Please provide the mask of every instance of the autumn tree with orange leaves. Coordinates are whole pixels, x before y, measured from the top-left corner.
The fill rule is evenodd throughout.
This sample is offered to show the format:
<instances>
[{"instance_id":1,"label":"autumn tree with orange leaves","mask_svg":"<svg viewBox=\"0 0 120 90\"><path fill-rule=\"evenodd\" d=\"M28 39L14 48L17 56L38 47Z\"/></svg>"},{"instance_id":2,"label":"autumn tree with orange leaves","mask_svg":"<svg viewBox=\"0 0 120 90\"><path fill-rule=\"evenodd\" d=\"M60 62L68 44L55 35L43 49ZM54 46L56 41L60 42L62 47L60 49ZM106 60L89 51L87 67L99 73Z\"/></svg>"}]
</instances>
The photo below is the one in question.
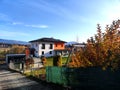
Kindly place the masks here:
<instances>
[{"instance_id":1,"label":"autumn tree with orange leaves","mask_svg":"<svg viewBox=\"0 0 120 90\"><path fill-rule=\"evenodd\" d=\"M108 67L112 67L112 69L115 69L119 67L120 61L120 30L119 32L118 28L119 30L120 20L116 20L118 21L113 21L113 23L109 26L107 25L105 29L104 34L101 30L101 28L99 24L97 26L97 34L95 34L95 36L90 38L90 39L87 40L87 43L85 49L82 49L78 51L71 55L71 62L69 63L69 67L80 67L97 66L102 66L104 70L105 69Z\"/></svg>"}]
</instances>

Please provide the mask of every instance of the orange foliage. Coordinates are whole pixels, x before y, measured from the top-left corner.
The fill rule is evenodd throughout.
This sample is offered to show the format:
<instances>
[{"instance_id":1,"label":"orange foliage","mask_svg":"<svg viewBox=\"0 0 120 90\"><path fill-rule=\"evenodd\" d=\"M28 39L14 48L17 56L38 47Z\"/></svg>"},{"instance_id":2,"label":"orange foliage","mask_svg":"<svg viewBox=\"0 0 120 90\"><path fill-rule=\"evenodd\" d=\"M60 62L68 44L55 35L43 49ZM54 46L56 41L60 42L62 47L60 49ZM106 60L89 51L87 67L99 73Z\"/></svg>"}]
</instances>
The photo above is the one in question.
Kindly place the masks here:
<instances>
[{"instance_id":1,"label":"orange foliage","mask_svg":"<svg viewBox=\"0 0 120 90\"><path fill-rule=\"evenodd\" d=\"M41 59L42 59L42 62L45 67L47 65L47 61L46 57L43 56Z\"/></svg>"},{"instance_id":2,"label":"orange foliage","mask_svg":"<svg viewBox=\"0 0 120 90\"><path fill-rule=\"evenodd\" d=\"M33 58L30 58L26 59L25 65L26 63L26 69L29 69L34 66L34 62Z\"/></svg>"},{"instance_id":3,"label":"orange foliage","mask_svg":"<svg viewBox=\"0 0 120 90\"><path fill-rule=\"evenodd\" d=\"M101 28L99 24L97 26L97 34L93 37L92 37L87 41L85 49L81 49L80 51L73 52L71 56L71 60L68 65L70 66L68 67L79 67L96 66L101 66L105 68L109 66L113 67L113 69L114 69L119 66L120 62L120 31L118 29L119 23L120 25L120 20L116 21L112 21L114 22L109 26L107 24L106 29L104 33L102 33Z\"/></svg>"}]
</instances>

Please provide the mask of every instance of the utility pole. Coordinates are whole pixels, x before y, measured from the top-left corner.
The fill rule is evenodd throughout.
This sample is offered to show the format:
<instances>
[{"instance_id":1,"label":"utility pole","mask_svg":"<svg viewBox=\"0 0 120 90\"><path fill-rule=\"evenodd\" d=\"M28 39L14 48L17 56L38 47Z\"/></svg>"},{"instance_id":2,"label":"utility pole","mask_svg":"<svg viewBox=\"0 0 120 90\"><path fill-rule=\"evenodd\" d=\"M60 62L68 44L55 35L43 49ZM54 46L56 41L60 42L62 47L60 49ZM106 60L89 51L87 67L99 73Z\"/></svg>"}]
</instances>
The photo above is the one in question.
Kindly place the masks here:
<instances>
[{"instance_id":1,"label":"utility pole","mask_svg":"<svg viewBox=\"0 0 120 90\"><path fill-rule=\"evenodd\" d=\"M79 38L77 34L76 38L76 42L79 43Z\"/></svg>"}]
</instances>

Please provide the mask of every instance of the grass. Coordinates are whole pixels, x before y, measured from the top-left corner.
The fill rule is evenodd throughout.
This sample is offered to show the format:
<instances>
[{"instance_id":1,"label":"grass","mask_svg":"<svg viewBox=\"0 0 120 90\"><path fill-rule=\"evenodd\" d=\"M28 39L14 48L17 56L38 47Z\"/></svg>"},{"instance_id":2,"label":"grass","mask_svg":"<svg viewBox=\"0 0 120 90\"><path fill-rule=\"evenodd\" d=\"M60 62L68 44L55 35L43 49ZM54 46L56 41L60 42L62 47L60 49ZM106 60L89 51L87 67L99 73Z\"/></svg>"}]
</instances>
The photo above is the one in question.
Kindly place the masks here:
<instances>
[{"instance_id":1,"label":"grass","mask_svg":"<svg viewBox=\"0 0 120 90\"><path fill-rule=\"evenodd\" d=\"M47 60L47 66L53 66L53 57L48 57ZM66 63L67 59L67 57L62 57L62 64L64 65Z\"/></svg>"},{"instance_id":2,"label":"grass","mask_svg":"<svg viewBox=\"0 0 120 90\"><path fill-rule=\"evenodd\" d=\"M40 78L40 75L45 75L46 73L46 72L45 68L39 68L41 69L32 70L29 72L27 72L23 73L27 76L32 76L38 78Z\"/></svg>"},{"instance_id":3,"label":"grass","mask_svg":"<svg viewBox=\"0 0 120 90\"><path fill-rule=\"evenodd\" d=\"M23 73L27 76L32 76L38 78L40 78L41 75L45 75L46 73L46 72L45 68L39 68L41 69L32 70L29 72L27 72ZM53 57L49 57L48 59L47 57L47 66L53 66ZM67 57L62 57L62 64L64 65L66 63Z\"/></svg>"},{"instance_id":4,"label":"grass","mask_svg":"<svg viewBox=\"0 0 120 90\"><path fill-rule=\"evenodd\" d=\"M45 81L46 79L46 69L44 68L39 68L41 69L31 70L30 72L26 72L23 74L27 77L31 77L37 80L38 78L38 81L41 80Z\"/></svg>"},{"instance_id":5,"label":"grass","mask_svg":"<svg viewBox=\"0 0 120 90\"><path fill-rule=\"evenodd\" d=\"M42 79L40 80L45 80L46 70L46 68L44 67L45 68L34 69L36 70L31 70L28 72L23 73L28 77L31 76L35 78ZM53 66L53 57L49 57L45 59L47 59L47 65L46 66ZM64 65L66 63L67 57L62 57L62 64Z\"/></svg>"},{"instance_id":6,"label":"grass","mask_svg":"<svg viewBox=\"0 0 120 90\"><path fill-rule=\"evenodd\" d=\"M45 59L47 59L47 66L53 66L53 57L49 57Z\"/></svg>"}]
</instances>

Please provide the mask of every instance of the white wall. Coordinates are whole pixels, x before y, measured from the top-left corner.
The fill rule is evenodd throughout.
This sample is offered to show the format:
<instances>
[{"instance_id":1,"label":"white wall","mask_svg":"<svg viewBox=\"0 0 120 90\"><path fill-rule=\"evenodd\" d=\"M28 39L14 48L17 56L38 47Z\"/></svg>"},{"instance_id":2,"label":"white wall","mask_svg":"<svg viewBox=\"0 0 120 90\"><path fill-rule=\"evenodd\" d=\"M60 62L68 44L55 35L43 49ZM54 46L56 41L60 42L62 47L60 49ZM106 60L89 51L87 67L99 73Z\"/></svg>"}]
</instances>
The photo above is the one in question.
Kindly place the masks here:
<instances>
[{"instance_id":1,"label":"white wall","mask_svg":"<svg viewBox=\"0 0 120 90\"><path fill-rule=\"evenodd\" d=\"M52 43L48 42L33 42L31 45L32 48L35 48L35 56L39 57L40 56L41 58L42 54L42 51L44 51L44 56L49 57L54 55L54 47L54 43L50 42ZM45 44L45 49L42 49L42 44ZM50 50L50 44L52 44L53 46L52 50L51 48ZM52 51L52 54L50 54L50 51ZM36 53L36 51L37 51L37 52Z\"/></svg>"},{"instance_id":2,"label":"white wall","mask_svg":"<svg viewBox=\"0 0 120 90\"><path fill-rule=\"evenodd\" d=\"M52 43L48 42L42 42L40 43L39 44L39 56L42 56L42 51L44 51L44 56L49 57L49 56L53 56L54 55L54 43L50 42ZM42 44L45 44L45 49L42 49ZM52 44L53 46L52 50L51 48L50 50L50 44ZM50 54L50 51L52 51L52 54Z\"/></svg>"}]
</instances>

